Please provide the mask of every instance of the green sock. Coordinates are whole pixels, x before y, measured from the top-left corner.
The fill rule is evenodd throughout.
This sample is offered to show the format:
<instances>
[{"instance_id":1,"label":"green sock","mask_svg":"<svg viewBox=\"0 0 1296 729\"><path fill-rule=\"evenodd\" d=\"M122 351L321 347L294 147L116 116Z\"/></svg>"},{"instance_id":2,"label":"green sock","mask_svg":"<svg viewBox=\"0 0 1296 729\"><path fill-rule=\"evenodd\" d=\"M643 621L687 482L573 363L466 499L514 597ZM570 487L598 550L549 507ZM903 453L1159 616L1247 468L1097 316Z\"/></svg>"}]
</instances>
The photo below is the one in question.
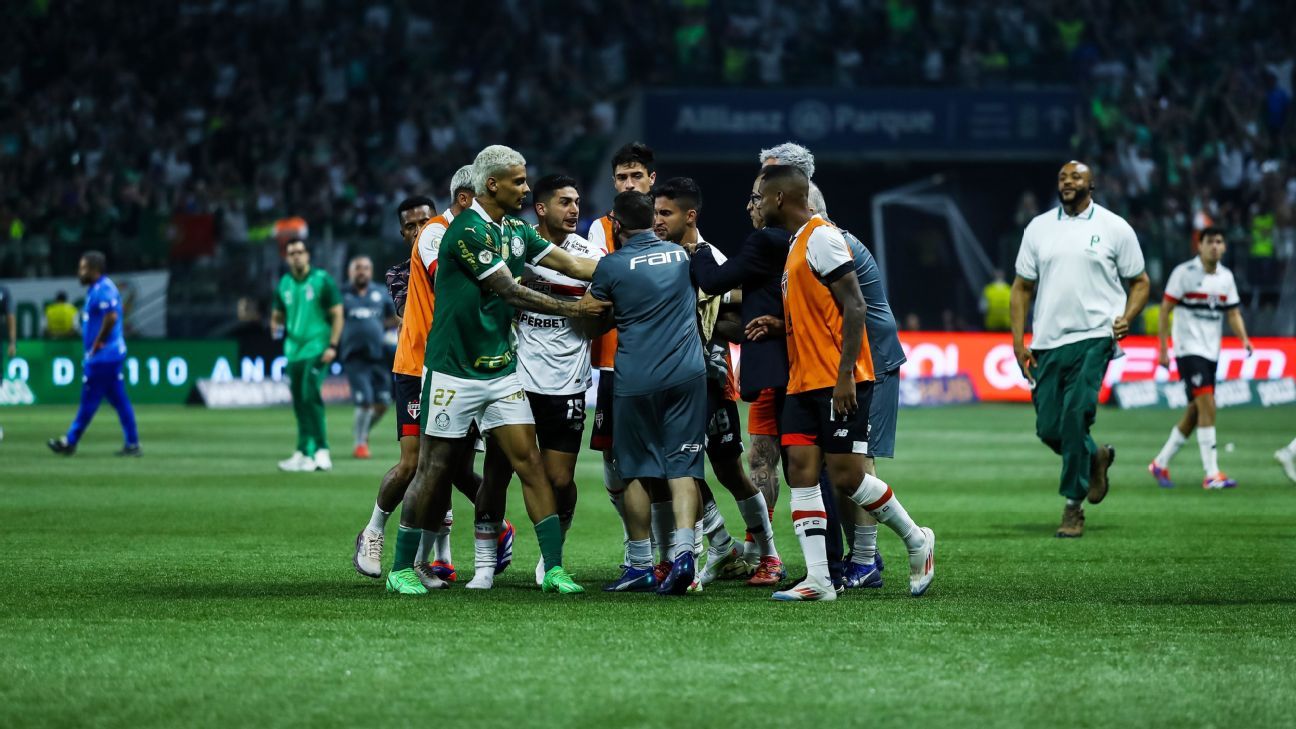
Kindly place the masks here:
<instances>
[{"instance_id":1,"label":"green sock","mask_svg":"<svg viewBox=\"0 0 1296 729\"><path fill-rule=\"evenodd\" d=\"M534 528L544 562L546 571L562 565L562 557L563 535L557 514L551 514L535 524Z\"/></svg>"},{"instance_id":2,"label":"green sock","mask_svg":"<svg viewBox=\"0 0 1296 729\"><path fill-rule=\"evenodd\" d=\"M413 567L418 550L422 535L422 530L418 528L412 528L400 525L398 531L394 561L392 568L393 572Z\"/></svg>"}]
</instances>

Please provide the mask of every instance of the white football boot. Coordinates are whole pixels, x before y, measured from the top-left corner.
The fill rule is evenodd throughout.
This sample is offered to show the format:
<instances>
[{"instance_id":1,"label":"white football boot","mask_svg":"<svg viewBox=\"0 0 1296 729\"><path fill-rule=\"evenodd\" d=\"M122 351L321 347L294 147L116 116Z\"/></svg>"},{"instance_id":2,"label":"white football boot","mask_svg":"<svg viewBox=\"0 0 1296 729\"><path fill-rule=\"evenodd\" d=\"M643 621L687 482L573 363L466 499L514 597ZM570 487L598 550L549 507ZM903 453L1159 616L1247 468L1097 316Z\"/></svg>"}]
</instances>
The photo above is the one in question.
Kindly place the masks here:
<instances>
[{"instance_id":1,"label":"white football boot","mask_svg":"<svg viewBox=\"0 0 1296 729\"><path fill-rule=\"evenodd\" d=\"M300 451L295 451L291 457L285 460L278 462L278 467L281 471L290 472L295 472L314 471L316 468L315 461L307 457Z\"/></svg>"},{"instance_id":2,"label":"white football boot","mask_svg":"<svg viewBox=\"0 0 1296 729\"><path fill-rule=\"evenodd\" d=\"M934 576L934 561L935 541L934 532L926 527L920 528L925 536L925 542L923 548L916 552L909 554L910 570L910 587L911 595L915 597L923 595L929 587Z\"/></svg>"}]
</instances>

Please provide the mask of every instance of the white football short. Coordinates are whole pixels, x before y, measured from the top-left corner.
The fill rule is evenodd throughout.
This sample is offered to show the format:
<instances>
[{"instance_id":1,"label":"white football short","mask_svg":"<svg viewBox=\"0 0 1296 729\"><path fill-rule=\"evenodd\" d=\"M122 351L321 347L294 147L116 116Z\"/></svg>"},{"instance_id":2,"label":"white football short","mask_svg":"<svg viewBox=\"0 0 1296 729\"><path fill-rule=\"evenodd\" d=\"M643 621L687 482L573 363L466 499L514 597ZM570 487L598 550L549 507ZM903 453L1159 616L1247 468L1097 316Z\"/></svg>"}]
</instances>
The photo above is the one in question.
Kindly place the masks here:
<instances>
[{"instance_id":1,"label":"white football short","mask_svg":"<svg viewBox=\"0 0 1296 729\"><path fill-rule=\"evenodd\" d=\"M532 411L521 382L515 373L489 380L460 378L433 371L424 378L422 406L426 414L426 434L433 437L456 438L467 435L471 425L475 420L484 434L497 427L508 425L534 424Z\"/></svg>"}]
</instances>

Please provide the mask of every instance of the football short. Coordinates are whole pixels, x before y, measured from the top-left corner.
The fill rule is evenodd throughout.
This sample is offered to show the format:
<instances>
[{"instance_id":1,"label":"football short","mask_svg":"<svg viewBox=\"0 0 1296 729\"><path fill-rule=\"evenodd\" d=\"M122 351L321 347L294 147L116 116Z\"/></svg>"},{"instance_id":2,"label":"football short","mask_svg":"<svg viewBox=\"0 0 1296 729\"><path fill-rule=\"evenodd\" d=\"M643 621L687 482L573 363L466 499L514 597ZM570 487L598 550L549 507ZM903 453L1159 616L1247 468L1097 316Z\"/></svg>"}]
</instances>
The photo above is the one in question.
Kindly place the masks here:
<instances>
[{"instance_id":1,"label":"football short","mask_svg":"<svg viewBox=\"0 0 1296 729\"><path fill-rule=\"evenodd\" d=\"M402 438L420 435L422 431L420 413L420 407L422 387L421 378L410 375L398 374L393 374L391 386L395 405L397 435L398 441Z\"/></svg>"},{"instance_id":2,"label":"football short","mask_svg":"<svg viewBox=\"0 0 1296 729\"><path fill-rule=\"evenodd\" d=\"M424 378L421 402L425 415L425 433L431 436L445 438L458 438L466 436L475 420L482 432L487 433L497 427L509 425L534 424L534 419L526 395L516 373L485 380L460 378L433 371Z\"/></svg>"},{"instance_id":3,"label":"football short","mask_svg":"<svg viewBox=\"0 0 1296 729\"><path fill-rule=\"evenodd\" d=\"M367 406L376 403L391 403L391 390L389 385L391 374L391 368L382 362L356 359L342 363L343 371L347 378L354 403L358 406Z\"/></svg>"},{"instance_id":4,"label":"football short","mask_svg":"<svg viewBox=\"0 0 1296 729\"><path fill-rule=\"evenodd\" d=\"M868 432L869 455L873 457L893 458L899 407L900 383L899 368L889 372L877 374L873 389L869 411Z\"/></svg>"},{"instance_id":5,"label":"football short","mask_svg":"<svg viewBox=\"0 0 1296 729\"><path fill-rule=\"evenodd\" d=\"M1198 395L1214 393L1216 380L1217 363L1200 356L1188 355L1176 358L1179 377L1184 384L1187 397L1190 402L1195 399Z\"/></svg>"},{"instance_id":6,"label":"football short","mask_svg":"<svg viewBox=\"0 0 1296 729\"><path fill-rule=\"evenodd\" d=\"M824 453L871 455L869 449L869 416L873 391L873 382L856 383L857 405L855 412L843 418L837 418L832 409L832 387L787 395L781 417L781 445L786 446L818 446Z\"/></svg>"},{"instance_id":7,"label":"football short","mask_svg":"<svg viewBox=\"0 0 1296 729\"><path fill-rule=\"evenodd\" d=\"M540 449L572 454L579 453L585 421L585 394L551 395L529 392L527 396L534 417L539 445Z\"/></svg>"},{"instance_id":8,"label":"football short","mask_svg":"<svg viewBox=\"0 0 1296 729\"><path fill-rule=\"evenodd\" d=\"M614 383L614 372L607 370L600 370L596 396L596 404L594 422L590 443L590 447L595 450L606 451L612 448L614 431L612 414L614 399L613 389Z\"/></svg>"},{"instance_id":9,"label":"football short","mask_svg":"<svg viewBox=\"0 0 1296 729\"><path fill-rule=\"evenodd\" d=\"M704 478L703 454L707 420L707 401L705 377L699 376L687 382L644 395L616 397L617 417L612 449L617 470L625 480L644 478L666 479L692 477Z\"/></svg>"},{"instance_id":10,"label":"football short","mask_svg":"<svg viewBox=\"0 0 1296 729\"><path fill-rule=\"evenodd\" d=\"M741 434L741 423L739 411L736 403L725 396L723 384L707 377L707 409L706 453L711 460L727 460L740 457L744 450Z\"/></svg>"},{"instance_id":11,"label":"football short","mask_svg":"<svg viewBox=\"0 0 1296 729\"><path fill-rule=\"evenodd\" d=\"M748 434L754 436L779 436L777 393L774 388L766 388L761 390L757 399L750 404L748 414Z\"/></svg>"}]
</instances>

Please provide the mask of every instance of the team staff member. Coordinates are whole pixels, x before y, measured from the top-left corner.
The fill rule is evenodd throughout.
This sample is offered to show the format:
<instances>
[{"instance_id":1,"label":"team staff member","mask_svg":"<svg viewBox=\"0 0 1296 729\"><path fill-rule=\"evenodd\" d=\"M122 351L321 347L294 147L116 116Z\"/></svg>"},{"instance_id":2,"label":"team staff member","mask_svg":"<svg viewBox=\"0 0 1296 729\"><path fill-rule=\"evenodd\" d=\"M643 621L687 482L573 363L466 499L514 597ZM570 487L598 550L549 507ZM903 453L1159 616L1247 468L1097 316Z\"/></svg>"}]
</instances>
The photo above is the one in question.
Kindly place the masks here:
<instances>
[{"instance_id":1,"label":"team staff member","mask_svg":"<svg viewBox=\"0 0 1296 729\"><path fill-rule=\"evenodd\" d=\"M380 288L372 286L373 262L368 256L360 256L351 260L348 267L349 285L343 293L343 308L345 320L340 345L339 358L349 382L355 408L353 429L354 443L353 457L364 459L370 458L369 434L373 424L382 417L391 401L390 371L384 356L384 330L396 325L396 312L390 296Z\"/></svg>"},{"instance_id":2,"label":"team staff member","mask_svg":"<svg viewBox=\"0 0 1296 729\"><path fill-rule=\"evenodd\" d=\"M1172 487L1168 464L1190 434L1196 431L1204 472L1203 489L1233 488L1238 484L1218 468L1215 421L1216 407L1214 395L1216 373L1220 350L1223 320L1227 317L1230 328L1241 340L1249 356L1252 350L1239 307L1240 297L1232 272L1221 263L1226 247L1223 229L1211 227L1201 231L1198 256L1177 266L1170 275L1159 314L1159 364L1168 368L1170 363L1168 345L1171 311L1179 310L1173 321L1174 348L1179 376L1187 391L1188 405L1180 421L1172 429L1167 441L1148 469L1161 487Z\"/></svg>"},{"instance_id":3,"label":"team staff member","mask_svg":"<svg viewBox=\"0 0 1296 729\"><path fill-rule=\"evenodd\" d=\"M829 572L826 545L827 514L818 481L821 465L826 463L830 483L895 532L904 541L909 554L911 595L920 596L928 589L934 574L934 533L914 522L888 485L865 470L865 459L869 452L869 406L875 377L871 355L865 338L866 304L855 271L855 262L846 241L833 225L809 210L809 178L795 166L771 165L763 170L758 188L760 212L765 222L796 231L785 266L784 317L789 357L789 380L780 428L782 443L786 447L794 527L806 556L807 578L788 590L773 593L774 600L813 601L836 599L836 591Z\"/></svg>"},{"instance_id":4,"label":"team staff member","mask_svg":"<svg viewBox=\"0 0 1296 729\"><path fill-rule=\"evenodd\" d=\"M80 406L75 419L65 436L50 440L47 445L57 454L72 455L94 416L104 396L117 412L124 437L124 447L116 454L122 456L137 456L141 454L135 416L122 379L122 368L127 351L123 336L123 314L120 294L114 283L105 275L106 259L100 251L87 251L78 263L78 276L82 284L89 287L82 315L83 342L85 351L83 363L83 383Z\"/></svg>"},{"instance_id":5,"label":"team staff member","mask_svg":"<svg viewBox=\"0 0 1296 729\"><path fill-rule=\"evenodd\" d=\"M1059 491L1066 501L1057 537L1080 537L1084 534L1083 500L1099 504L1108 493L1107 471L1116 453L1110 445L1098 447L1088 432L1095 420L1099 392L1107 365L1147 300L1150 287L1137 237L1127 221L1092 201L1093 173L1086 164L1073 160L1062 167L1057 176L1059 207L1035 217L1025 230L1017 260L1012 295L1012 332L1016 357L1024 375L1033 384L1032 399L1037 415L1037 436L1063 458ZM1037 292L1032 340L1028 348L1024 339L1026 317ZM1121 281L1129 281L1128 297Z\"/></svg>"},{"instance_id":6,"label":"team staff member","mask_svg":"<svg viewBox=\"0 0 1296 729\"><path fill-rule=\"evenodd\" d=\"M329 365L336 359L344 321L341 299L336 282L326 271L310 267L310 254L304 239L288 241L285 247L289 268L278 285L272 311L272 331L284 331L284 348L298 434L296 449L289 459L279 462L279 469L286 471L331 471L332 464L328 446L325 413L321 389Z\"/></svg>"},{"instance_id":7,"label":"team staff member","mask_svg":"<svg viewBox=\"0 0 1296 729\"><path fill-rule=\"evenodd\" d=\"M700 496L696 480L704 478L703 457L707 408L706 373L696 320L696 296L691 282L687 254L679 246L659 240L652 230L654 216L653 199L642 192L621 192L614 201L612 222L619 249L600 260L589 291L593 298L611 302L618 334L617 357L620 364L614 375L615 421L612 445L616 469L630 484L658 494L669 491L675 521L673 567L657 588L659 595L683 594L692 583L696 572L694 523L699 513ZM626 510L630 541L630 563L609 590L644 590L653 586L651 546L648 536L650 516L641 509Z\"/></svg>"}]
</instances>

